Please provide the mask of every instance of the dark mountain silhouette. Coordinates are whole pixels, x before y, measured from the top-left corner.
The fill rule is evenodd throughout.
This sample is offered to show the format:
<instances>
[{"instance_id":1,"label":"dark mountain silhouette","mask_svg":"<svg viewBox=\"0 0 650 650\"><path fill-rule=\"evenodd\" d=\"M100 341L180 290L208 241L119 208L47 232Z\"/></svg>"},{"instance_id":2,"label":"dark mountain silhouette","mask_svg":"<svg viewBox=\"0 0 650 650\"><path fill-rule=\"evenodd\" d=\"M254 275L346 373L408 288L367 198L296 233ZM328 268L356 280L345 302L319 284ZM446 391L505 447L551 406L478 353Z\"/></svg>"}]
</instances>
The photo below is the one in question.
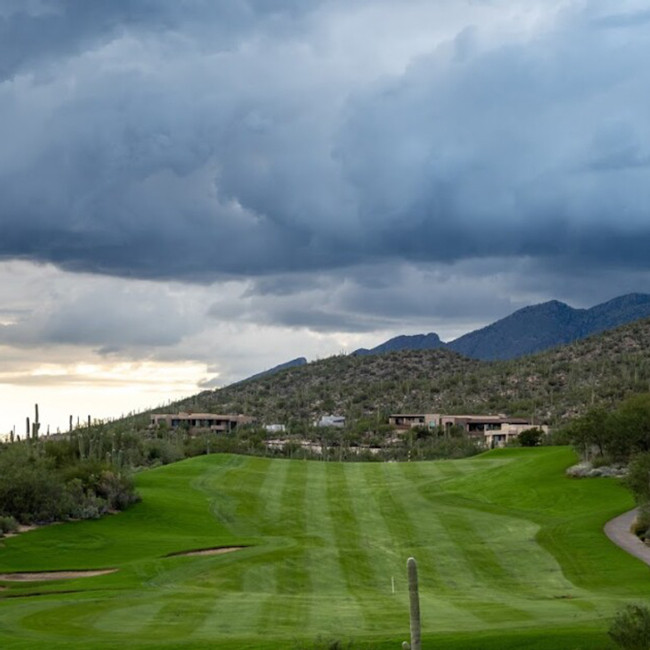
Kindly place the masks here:
<instances>
[{"instance_id":1,"label":"dark mountain silhouette","mask_svg":"<svg viewBox=\"0 0 650 650\"><path fill-rule=\"evenodd\" d=\"M464 335L446 344L434 333L395 337L370 350L362 348L352 353L358 356L402 350L412 350L446 348L472 358L484 360L511 359L568 343L650 316L650 294L635 293L618 297L588 309L575 309L564 303L555 300L521 309L492 324Z\"/></svg>"},{"instance_id":2,"label":"dark mountain silhouette","mask_svg":"<svg viewBox=\"0 0 650 650\"><path fill-rule=\"evenodd\" d=\"M356 350L353 354L358 356L403 350L435 349L447 346L434 332L429 334L407 335L403 335L393 338L370 350L363 348Z\"/></svg>"},{"instance_id":3,"label":"dark mountain silhouette","mask_svg":"<svg viewBox=\"0 0 650 650\"><path fill-rule=\"evenodd\" d=\"M650 294L629 294L595 306L589 309L575 309L559 301L552 301L524 308L486 327L464 335L448 344L448 348L466 356L484 360L511 359L568 343L650 316Z\"/></svg>"}]
</instances>

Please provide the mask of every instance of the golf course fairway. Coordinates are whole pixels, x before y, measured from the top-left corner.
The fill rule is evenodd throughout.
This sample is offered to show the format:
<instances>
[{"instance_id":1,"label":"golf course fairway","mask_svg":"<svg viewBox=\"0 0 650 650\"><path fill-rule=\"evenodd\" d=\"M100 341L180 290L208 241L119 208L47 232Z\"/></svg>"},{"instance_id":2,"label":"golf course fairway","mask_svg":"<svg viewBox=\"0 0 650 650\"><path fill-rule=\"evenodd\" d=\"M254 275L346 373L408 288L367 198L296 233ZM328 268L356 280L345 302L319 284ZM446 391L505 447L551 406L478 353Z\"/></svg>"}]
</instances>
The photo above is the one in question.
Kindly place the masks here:
<instances>
[{"instance_id":1,"label":"golf course fairway","mask_svg":"<svg viewBox=\"0 0 650 650\"><path fill-rule=\"evenodd\" d=\"M99 520L52 525L0 541L0 648L86 649L91 648L307 648L318 639L352 640L355 648L400 648L409 631L406 559L412 554L418 561L424 648L480 648L583 649L613 648L605 632L616 609L627 603L650 599L650 569L612 544L601 531L605 522L633 506L632 496L614 479L569 479L563 471L577 460L569 448L499 449L465 460L403 463L332 463L224 455L203 456L137 474L137 485L143 501L119 514ZM101 576L29 581L7 580L7 573L117 569ZM183 556L178 553L220 547L230 550L219 554Z\"/></svg>"}]
</instances>

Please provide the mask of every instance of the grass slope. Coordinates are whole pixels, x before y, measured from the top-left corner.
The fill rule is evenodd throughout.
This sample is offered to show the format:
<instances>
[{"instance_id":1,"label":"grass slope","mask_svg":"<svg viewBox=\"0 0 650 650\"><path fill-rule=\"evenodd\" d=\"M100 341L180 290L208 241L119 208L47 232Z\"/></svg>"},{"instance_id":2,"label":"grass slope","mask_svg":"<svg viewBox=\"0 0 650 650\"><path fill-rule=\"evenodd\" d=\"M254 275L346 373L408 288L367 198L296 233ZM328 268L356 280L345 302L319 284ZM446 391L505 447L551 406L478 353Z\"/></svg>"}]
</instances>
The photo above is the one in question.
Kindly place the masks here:
<instances>
[{"instance_id":1,"label":"grass slope","mask_svg":"<svg viewBox=\"0 0 650 650\"><path fill-rule=\"evenodd\" d=\"M611 648L604 633L608 618L620 604L650 597L647 567L618 549L602 535L605 521L632 506L631 498L613 479L569 480L562 472L575 458L566 448L498 450L468 460L395 464L339 464L229 456L202 457L145 472L137 480L144 501L124 513L98 521L51 526L6 540L0 551L0 572L118 567L118 573L92 578L25 584L5 582L0 595L0 647L5 648L229 648L287 648L317 637L354 639L370 647L396 648L408 633L408 600L404 560L413 554L419 562L425 648ZM246 545L244 550L210 557L164 557L173 552L224 545Z\"/></svg>"}]
</instances>

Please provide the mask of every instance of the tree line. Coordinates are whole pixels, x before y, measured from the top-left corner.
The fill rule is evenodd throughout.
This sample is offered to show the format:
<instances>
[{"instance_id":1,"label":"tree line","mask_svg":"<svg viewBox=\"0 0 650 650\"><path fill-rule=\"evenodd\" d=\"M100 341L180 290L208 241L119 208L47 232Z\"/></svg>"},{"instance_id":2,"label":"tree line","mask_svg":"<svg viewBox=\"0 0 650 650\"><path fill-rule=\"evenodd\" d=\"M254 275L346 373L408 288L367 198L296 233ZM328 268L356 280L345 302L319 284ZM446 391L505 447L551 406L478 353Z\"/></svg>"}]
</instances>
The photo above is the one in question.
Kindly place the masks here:
<instances>
[{"instance_id":1,"label":"tree line","mask_svg":"<svg viewBox=\"0 0 650 650\"><path fill-rule=\"evenodd\" d=\"M635 525L635 532L642 540L650 540L650 392L626 398L616 409L609 410L599 407L592 409L566 426L562 432L575 447L585 460L589 460L592 464L613 464L626 465L628 469L625 483L632 492L639 507L639 512Z\"/></svg>"}]
</instances>

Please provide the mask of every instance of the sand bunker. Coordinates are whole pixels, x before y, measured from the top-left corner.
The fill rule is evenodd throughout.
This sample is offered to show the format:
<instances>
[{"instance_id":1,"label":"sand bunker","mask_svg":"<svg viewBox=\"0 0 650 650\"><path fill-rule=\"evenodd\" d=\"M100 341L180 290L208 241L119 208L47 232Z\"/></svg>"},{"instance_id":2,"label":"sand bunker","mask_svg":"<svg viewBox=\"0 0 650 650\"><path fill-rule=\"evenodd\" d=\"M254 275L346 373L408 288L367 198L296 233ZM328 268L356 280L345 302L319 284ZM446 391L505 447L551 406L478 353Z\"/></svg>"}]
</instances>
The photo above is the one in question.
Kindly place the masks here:
<instances>
[{"instance_id":1,"label":"sand bunker","mask_svg":"<svg viewBox=\"0 0 650 650\"><path fill-rule=\"evenodd\" d=\"M218 547L181 552L177 552L169 554L165 557L190 556L195 556L218 555L244 549L246 546L235 546L233 547Z\"/></svg>"},{"instance_id":2,"label":"sand bunker","mask_svg":"<svg viewBox=\"0 0 650 650\"><path fill-rule=\"evenodd\" d=\"M6 581L25 582L34 582L60 580L88 577L92 577L114 573L118 569L106 569L102 570L68 571L32 572L10 573L0 574L0 580Z\"/></svg>"}]
</instances>

